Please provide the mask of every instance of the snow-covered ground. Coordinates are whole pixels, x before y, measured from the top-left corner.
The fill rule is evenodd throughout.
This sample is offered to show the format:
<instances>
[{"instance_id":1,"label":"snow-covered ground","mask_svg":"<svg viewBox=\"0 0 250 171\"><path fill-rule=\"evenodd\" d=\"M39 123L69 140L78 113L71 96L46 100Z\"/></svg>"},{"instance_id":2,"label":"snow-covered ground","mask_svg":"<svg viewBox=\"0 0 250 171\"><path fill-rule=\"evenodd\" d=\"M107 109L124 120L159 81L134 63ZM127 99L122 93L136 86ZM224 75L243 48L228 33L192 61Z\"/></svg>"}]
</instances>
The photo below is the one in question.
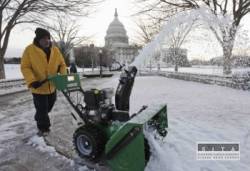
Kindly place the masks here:
<instances>
[{"instance_id":1,"label":"snow-covered ground","mask_svg":"<svg viewBox=\"0 0 250 171\"><path fill-rule=\"evenodd\" d=\"M250 97L250 92L246 92L229 88L212 85L207 85L196 83L158 77L137 77L134 89L131 99L131 106L133 111L136 111L140 106L145 104L152 105L162 103L167 103L168 107L169 129L168 135L165 139L166 143L156 147L153 152L154 156L151 159L146 171L156 170L173 171L185 171L189 170L196 171L231 171L250 170L250 164L249 160L250 154L250 107L249 103ZM240 142L240 148L241 156L240 161L200 161L196 160L196 143L199 142Z\"/></svg>"},{"instance_id":2,"label":"snow-covered ground","mask_svg":"<svg viewBox=\"0 0 250 171\"><path fill-rule=\"evenodd\" d=\"M30 94L26 92L22 92L14 95L1 97L0 100L0 109L1 107L0 116L0 170L3 171L36 171L41 170L66 171L71 169L72 167L69 160L62 156L51 155L57 153L53 152L53 147L49 147L44 145L43 141L36 136L34 136L36 133L35 124L33 120L34 111L33 106L32 98ZM50 153L42 148L43 146L46 149L50 149ZM35 143L39 141L39 146Z\"/></svg>"},{"instance_id":3,"label":"snow-covered ground","mask_svg":"<svg viewBox=\"0 0 250 171\"><path fill-rule=\"evenodd\" d=\"M184 81L159 77L137 77L135 83L131 98L131 113L138 111L142 105L167 104L168 106L169 132L163 143L153 140L151 136L148 136L152 150L152 155L146 169L148 171L234 171L250 170L250 109L249 103L250 99L250 92L212 85ZM35 136L36 129L33 119L34 110L30 94L27 92L15 97L4 97L0 103L1 108L0 117L0 167L10 159L11 163L15 162L27 168L32 168L29 166L32 162L36 171L41 171L45 169L64 170L72 170L74 163L54 151L52 147L47 146L42 140ZM196 160L197 143L202 141L215 142L240 142L240 148L241 156L239 161L202 161ZM63 97L60 95L52 114L53 131L58 133L50 135L53 136L64 137L68 136L69 140L61 142L63 148L70 151L71 133L70 135L66 132L72 128L68 105ZM117 77L101 80L95 80L83 82L83 87L112 87L116 88L118 81ZM23 149L30 151L30 153L25 153ZM78 168L78 170L84 170L87 168ZM6 98L13 98L9 100Z\"/></svg>"}]
</instances>

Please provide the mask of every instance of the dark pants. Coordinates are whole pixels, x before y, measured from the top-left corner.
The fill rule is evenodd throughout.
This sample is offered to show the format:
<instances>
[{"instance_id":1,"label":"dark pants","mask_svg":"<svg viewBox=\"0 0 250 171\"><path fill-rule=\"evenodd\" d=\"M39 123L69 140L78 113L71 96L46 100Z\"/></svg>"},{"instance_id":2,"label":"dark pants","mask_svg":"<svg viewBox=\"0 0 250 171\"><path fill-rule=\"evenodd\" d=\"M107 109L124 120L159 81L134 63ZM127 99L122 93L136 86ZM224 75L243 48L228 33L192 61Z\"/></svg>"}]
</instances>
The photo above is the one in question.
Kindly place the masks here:
<instances>
[{"instance_id":1,"label":"dark pants","mask_svg":"<svg viewBox=\"0 0 250 171\"><path fill-rule=\"evenodd\" d=\"M52 109L56 100L56 92L53 93L48 95L35 94L31 94L33 95L33 100L36 111L35 115L35 119L37 123L37 128L42 131L49 131L50 125L50 119L48 114Z\"/></svg>"}]
</instances>

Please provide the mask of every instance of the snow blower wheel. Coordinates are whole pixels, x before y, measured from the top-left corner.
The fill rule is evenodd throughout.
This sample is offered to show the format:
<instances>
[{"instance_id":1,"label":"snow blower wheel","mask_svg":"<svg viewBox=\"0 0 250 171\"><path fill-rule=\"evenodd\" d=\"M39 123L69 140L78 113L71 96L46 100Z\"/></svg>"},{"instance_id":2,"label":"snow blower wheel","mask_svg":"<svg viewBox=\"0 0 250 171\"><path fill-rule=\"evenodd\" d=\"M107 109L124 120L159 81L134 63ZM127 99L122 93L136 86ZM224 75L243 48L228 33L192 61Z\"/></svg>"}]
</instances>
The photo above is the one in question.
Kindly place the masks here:
<instances>
[{"instance_id":1,"label":"snow blower wheel","mask_svg":"<svg viewBox=\"0 0 250 171\"><path fill-rule=\"evenodd\" d=\"M79 155L80 157L85 158L89 160L94 161L98 160L99 159L104 149L106 143L105 138L102 132L97 128L93 126L89 125L85 125L80 127L75 131L75 132L73 136L73 143L75 147L75 149Z\"/></svg>"}]
</instances>

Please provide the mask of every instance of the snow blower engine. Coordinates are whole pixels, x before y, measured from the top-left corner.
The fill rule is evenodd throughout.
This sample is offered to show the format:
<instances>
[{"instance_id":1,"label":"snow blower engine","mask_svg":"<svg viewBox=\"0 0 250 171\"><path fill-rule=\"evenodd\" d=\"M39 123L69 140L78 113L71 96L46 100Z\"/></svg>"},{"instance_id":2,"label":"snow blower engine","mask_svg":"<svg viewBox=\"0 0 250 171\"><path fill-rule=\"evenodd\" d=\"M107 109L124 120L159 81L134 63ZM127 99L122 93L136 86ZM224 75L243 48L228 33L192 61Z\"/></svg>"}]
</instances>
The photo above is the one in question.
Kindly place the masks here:
<instances>
[{"instance_id":1,"label":"snow blower engine","mask_svg":"<svg viewBox=\"0 0 250 171\"><path fill-rule=\"evenodd\" d=\"M72 116L78 121L78 129L74 132L73 139L73 143L76 151L82 160L86 161L85 163L91 167L91 162L93 167L101 163L107 168L99 170L122 171L143 171L150 157L150 147L147 140L144 135L145 130L149 130L163 137L167 135L168 120L167 119L167 109L166 105L148 106L150 107L143 106L139 112L129 115L129 101L135 78L137 71L136 67L132 66L125 70L121 73L119 83L115 95L115 104L112 103L112 98L114 95L113 89L109 88L99 90L97 89L83 90L80 83L80 79L78 74L58 75L50 76L49 79L55 86L59 90L63 93L67 100L71 105L77 115L72 113Z\"/></svg>"}]
</instances>

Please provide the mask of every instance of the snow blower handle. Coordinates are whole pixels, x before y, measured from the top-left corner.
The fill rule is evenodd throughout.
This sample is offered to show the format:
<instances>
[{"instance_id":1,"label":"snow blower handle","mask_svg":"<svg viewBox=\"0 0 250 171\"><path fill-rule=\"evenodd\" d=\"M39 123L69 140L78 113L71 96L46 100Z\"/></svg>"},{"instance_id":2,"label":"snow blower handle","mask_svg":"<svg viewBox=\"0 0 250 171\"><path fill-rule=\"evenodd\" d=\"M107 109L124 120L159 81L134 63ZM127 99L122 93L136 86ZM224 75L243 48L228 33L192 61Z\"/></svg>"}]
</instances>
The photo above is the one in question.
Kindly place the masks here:
<instances>
[{"instance_id":1,"label":"snow blower handle","mask_svg":"<svg viewBox=\"0 0 250 171\"><path fill-rule=\"evenodd\" d=\"M48 78L45 79L41 81L40 80L41 85L48 81Z\"/></svg>"},{"instance_id":2,"label":"snow blower handle","mask_svg":"<svg viewBox=\"0 0 250 171\"><path fill-rule=\"evenodd\" d=\"M81 89L80 78L78 74L74 73L75 74L71 74L59 75L60 74L50 76L49 75L48 80L52 82L56 88L58 90L63 91L67 91L77 89Z\"/></svg>"}]
</instances>

